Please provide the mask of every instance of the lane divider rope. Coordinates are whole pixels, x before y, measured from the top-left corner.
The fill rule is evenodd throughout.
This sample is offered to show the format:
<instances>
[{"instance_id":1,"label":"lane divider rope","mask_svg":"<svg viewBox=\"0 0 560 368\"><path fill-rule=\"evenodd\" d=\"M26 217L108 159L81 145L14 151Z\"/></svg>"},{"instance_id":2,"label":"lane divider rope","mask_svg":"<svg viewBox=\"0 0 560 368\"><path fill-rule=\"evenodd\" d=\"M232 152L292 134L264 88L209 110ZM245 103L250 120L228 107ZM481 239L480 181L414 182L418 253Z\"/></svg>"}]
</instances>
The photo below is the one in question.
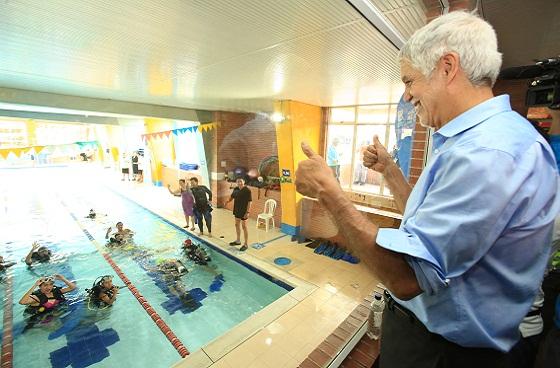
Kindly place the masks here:
<instances>
[{"instance_id":1,"label":"lane divider rope","mask_svg":"<svg viewBox=\"0 0 560 368\"><path fill-rule=\"evenodd\" d=\"M166 323L159 315L128 278L107 252L101 246L89 232L86 228L84 228L77 218L70 210L62 200L61 202L68 211L79 227L98 251L105 259L128 288L152 320L180 355L183 358L190 354L186 347ZM5 368L3 365L1 368Z\"/></svg>"},{"instance_id":2,"label":"lane divider rope","mask_svg":"<svg viewBox=\"0 0 560 368\"><path fill-rule=\"evenodd\" d=\"M5 295L3 322L3 330L1 352L1 361L0 368L13 368L13 277L11 273L6 277L5 286Z\"/></svg>"}]
</instances>

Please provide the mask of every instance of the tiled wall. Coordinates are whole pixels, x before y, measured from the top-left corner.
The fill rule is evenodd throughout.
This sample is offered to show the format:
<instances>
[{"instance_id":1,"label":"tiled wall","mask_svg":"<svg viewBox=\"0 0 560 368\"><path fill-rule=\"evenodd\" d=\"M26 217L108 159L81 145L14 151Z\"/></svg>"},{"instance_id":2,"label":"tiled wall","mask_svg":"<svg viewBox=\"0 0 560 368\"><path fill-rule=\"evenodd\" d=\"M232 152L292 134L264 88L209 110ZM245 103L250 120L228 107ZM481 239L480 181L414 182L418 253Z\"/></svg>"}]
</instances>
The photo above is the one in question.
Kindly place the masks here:
<instances>
[{"instance_id":1,"label":"tiled wall","mask_svg":"<svg viewBox=\"0 0 560 368\"><path fill-rule=\"evenodd\" d=\"M214 204L221 208L230 195L232 183L223 180L223 174L233 170L237 167L243 167L248 170L253 169L258 170L259 164L264 158L277 155L276 134L274 124L266 119L260 118L250 113L222 112L214 112L214 121L219 123L217 128L202 133L211 180L211 189L214 194L213 199ZM253 207L250 218L254 218L263 211L265 200L269 198L277 200L278 206L275 213L276 226L280 226L281 207L279 192L270 190L265 194L265 189L251 188L253 193ZM227 208L231 209L232 204Z\"/></svg>"}]
</instances>

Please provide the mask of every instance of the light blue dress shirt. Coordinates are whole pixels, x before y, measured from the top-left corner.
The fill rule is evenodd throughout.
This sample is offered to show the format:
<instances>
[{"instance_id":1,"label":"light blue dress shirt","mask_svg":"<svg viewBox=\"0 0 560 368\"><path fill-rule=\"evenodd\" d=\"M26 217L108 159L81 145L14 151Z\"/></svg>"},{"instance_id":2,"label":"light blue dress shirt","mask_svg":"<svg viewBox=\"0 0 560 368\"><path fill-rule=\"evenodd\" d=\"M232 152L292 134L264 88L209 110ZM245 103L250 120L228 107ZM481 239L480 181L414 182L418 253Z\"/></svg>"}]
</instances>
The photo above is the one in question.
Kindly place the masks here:
<instances>
[{"instance_id":1,"label":"light blue dress shirt","mask_svg":"<svg viewBox=\"0 0 560 368\"><path fill-rule=\"evenodd\" d=\"M433 157L423 171L408 200L400 229L380 229L376 242L382 247L403 254L413 269L423 293L408 301L396 300L415 314L429 330L465 347L484 347L507 351L515 344L519 337L519 324L529 310L541 282L549 254L552 228L555 216L560 212L560 197L558 193L558 176L554 154L550 147L528 121L510 109L509 96L502 95L483 102L450 121L433 135Z\"/></svg>"}]
</instances>

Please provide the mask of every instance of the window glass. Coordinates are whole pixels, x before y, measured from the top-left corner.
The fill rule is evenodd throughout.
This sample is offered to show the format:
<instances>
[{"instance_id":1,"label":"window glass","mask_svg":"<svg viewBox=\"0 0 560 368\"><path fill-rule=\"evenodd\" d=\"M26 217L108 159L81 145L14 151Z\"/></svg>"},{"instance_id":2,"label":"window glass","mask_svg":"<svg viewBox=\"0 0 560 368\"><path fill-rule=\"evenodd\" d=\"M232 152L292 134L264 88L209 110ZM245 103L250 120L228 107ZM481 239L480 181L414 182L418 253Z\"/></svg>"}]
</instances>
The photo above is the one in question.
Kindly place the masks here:
<instances>
[{"instance_id":1,"label":"window glass","mask_svg":"<svg viewBox=\"0 0 560 368\"><path fill-rule=\"evenodd\" d=\"M326 160L334 175L338 180L343 188L350 188L352 170L352 158L354 143L354 125L338 125L334 124L329 126L326 153Z\"/></svg>"},{"instance_id":2,"label":"window glass","mask_svg":"<svg viewBox=\"0 0 560 368\"><path fill-rule=\"evenodd\" d=\"M381 142L385 145L387 125L360 125L357 127L356 136L357 138L355 150L355 159L353 167L352 188L354 191L370 193L371 194L381 194L382 175L372 170L369 170L363 166L363 154L367 146L373 143L373 138L376 134Z\"/></svg>"},{"instance_id":3,"label":"window glass","mask_svg":"<svg viewBox=\"0 0 560 368\"><path fill-rule=\"evenodd\" d=\"M354 107L350 107L348 108L333 108L329 111L331 111L330 122L333 123L352 123L352 125L355 121L355 109Z\"/></svg>"},{"instance_id":4,"label":"window glass","mask_svg":"<svg viewBox=\"0 0 560 368\"><path fill-rule=\"evenodd\" d=\"M358 123L363 124L384 124L384 125L389 123L389 115L388 117L389 109L389 105L374 105L370 106L362 106L358 107Z\"/></svg>"}]
</instances>

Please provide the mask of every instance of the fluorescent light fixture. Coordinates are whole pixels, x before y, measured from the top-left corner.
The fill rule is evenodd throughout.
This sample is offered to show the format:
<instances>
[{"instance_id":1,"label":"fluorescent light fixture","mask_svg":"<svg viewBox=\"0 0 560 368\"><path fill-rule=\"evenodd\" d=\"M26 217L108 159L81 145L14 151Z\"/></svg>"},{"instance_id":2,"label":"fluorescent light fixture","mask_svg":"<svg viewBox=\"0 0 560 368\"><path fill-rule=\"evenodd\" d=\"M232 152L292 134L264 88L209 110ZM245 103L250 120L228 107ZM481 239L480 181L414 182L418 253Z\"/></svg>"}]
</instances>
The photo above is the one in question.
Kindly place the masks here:
<instances>
[{"instance_id":1,"label":"fluorescent light fixture","mask_svg":"<svg viewBox=\"0 0 560 368\"><path fill-rule=\"evenodd\" d=\"M17 104L7 103L0 102L0 109L3 110L26 111L31 112L58 114L81 115L88 117L89 116L107 117L124 118L145 118L142 116L129 115L112 113L90 111L78 110L62 108L58 108L42 106L30 105Z\"/></svg>"},{"instance_id":2,"label":"fluorescent light fixture","mask_svg":"<svg viewBox=\"0 0 560 368\"><path fill-rule=\"evenodd\" d=\"M380 32L398 49L400 50L405 43L405 39L403 37L374 5L368 0L346 0L351 4Z\"/></svg>"}]
</instances>

